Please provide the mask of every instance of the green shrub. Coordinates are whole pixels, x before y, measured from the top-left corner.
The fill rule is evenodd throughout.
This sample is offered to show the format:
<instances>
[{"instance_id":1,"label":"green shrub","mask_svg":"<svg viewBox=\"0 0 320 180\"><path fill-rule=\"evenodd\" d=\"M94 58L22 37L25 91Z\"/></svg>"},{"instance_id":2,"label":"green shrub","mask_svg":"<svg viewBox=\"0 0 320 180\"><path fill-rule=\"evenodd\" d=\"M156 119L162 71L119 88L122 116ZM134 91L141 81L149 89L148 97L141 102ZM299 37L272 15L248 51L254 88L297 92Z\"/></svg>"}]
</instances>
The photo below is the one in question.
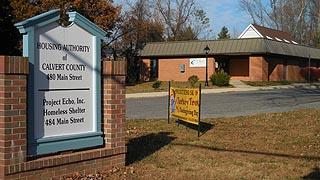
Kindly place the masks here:
<instances>
[{"instance_id":1,"label":"green shrub","mask_svg":"<svg viewBox=\"0 0 320 180\"><path fill-rule=\"evenodd\" d=\"M210 79L214 86L215 85L220 87L223 86L227 86L229 85L230 77L227 73L222 70L221 70L217 72L210 77Z\"/></svg>"},{"instance_id":2,"label":"green shrub","mask_svg":"<svg viewBox=\"0 0 320 180\"><path fill-rule=\"evenodd\" d=\"M162 82L160 81L156 81L154 82L153 82L152 86L155 90L160 88Z\"/></svg>"},{"instance_id":3,"label":"green shrub","mask_svg":"<svg viewBox=\"0 0 320 180\"><path fill-rule=\"evenodd\" d=\"M195 87L195 85L199 80L198 76L194 75L193 75L189 77L188 80L192 87Z\"/></svg>"}]
</instances>

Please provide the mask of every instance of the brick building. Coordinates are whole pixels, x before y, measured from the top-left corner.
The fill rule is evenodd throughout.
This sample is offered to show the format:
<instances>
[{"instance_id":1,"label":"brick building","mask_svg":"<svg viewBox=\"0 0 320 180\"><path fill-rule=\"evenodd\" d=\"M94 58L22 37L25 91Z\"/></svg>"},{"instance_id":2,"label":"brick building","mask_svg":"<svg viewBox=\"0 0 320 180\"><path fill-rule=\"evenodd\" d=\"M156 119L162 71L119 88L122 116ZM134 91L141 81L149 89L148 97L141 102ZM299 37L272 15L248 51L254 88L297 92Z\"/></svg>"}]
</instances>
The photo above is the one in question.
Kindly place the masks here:
<instances>
[{"instance_id":1,"label":"brick building","mask_svg":"<svg viewBox=\"0 0 320 180\"><path fill-rule=\"evenodd\" d=\"M298 81L303 80L299 72L301 68L309 66L319 68L320 56L320 49L303 46L298 44L287 33L251 24L245 30L238 39L218 40L188 41L162 42L148 43L140 53L140 79L147 81L151 79L157 79L161 81L168 81L172 80L179 81L187 81L188 77L192 75L197 75L200 80L205 80L206 72L206 59L207 63L208 76L210 76L220 69L222 69L230 75L231 79L249 81L280 81L284 80L291 81ZM207 45L211 50L206 55L204 49Z\"/></svg>"}]
</instances>

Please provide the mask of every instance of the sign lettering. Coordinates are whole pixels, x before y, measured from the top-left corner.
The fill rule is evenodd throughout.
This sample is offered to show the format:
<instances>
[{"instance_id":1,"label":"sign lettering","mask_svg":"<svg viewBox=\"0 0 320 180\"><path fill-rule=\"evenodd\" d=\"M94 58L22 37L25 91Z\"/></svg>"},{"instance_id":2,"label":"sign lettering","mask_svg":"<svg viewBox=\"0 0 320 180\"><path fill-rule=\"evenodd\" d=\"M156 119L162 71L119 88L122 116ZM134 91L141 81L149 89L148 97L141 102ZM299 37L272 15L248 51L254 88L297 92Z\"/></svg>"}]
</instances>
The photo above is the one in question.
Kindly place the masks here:
<instances>
[{"instance_id":1,"label":"sign lettering","mask_svg":"<svg viewBox=\"0 0 320 180\"><path fill-rule=\"evenodd\" d=\"M60 136L93 132L95 131L94 102L93 93L95 88L94 85L95 80L94 53L92 50L95 45L92 36L76 24L66 28L62 27L57 24L51 24L46 27L35 31L35 61L34 65L35 79L35 87L34 85L35 96L34 100L36 109L35 114L35 137L39 138Z\"/></svg>"},{"instance_id":2,"label":"sign lettering","mask_svg":"<svg viewBox=\"0 0 320 180\"><path fill-rule=\"evenodd\" d=\"M187 122L190 123L198 125L199 123L199 119L200 113L199 115L200 103L200 93L198 88L180 88L170 87L170 112L171 116L179 118L179 119Z\"/></svg>"},{"instance_id":3,"label":"sign lettering","mask_svg":"<svg viewBox=\"0 0 320 180\"><path fill-rule=\"evenodd\" d=\"M190 67L206 67L206 58L190 58L190 65L189 63Z\"/></svg>"}]
</instances>

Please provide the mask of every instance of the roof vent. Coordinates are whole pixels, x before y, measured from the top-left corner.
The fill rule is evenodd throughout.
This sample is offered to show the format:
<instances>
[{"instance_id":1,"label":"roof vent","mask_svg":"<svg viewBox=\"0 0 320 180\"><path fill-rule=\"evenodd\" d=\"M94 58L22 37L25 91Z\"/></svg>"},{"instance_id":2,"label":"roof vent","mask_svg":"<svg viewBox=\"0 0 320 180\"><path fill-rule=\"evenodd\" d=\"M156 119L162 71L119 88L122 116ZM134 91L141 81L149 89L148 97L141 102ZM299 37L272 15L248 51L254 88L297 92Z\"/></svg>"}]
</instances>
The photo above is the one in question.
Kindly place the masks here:
<instances>
[{"instance_id":1,"label":"roof vent","mask_svg":"<svg viewBox=\"0 0 320 180\"><path fill-rule=\"evenodd\" d=\"M266 39L272 40L274 39L268 36L265 37L268 38Z\"/></svg>"},{"instance_id":2,"label":"roof vent","mask_svg":"<svg viewBox=\"0 0 320 180\"><path fill-rule=\"evenodd\" d=\"M282 40L276 37L275 38L276 40L280 42L282 42Z\"/></svg>"},{"instance_id":3,"label":"roof vent","mask_svg":"<svg viewBox=\"0 0 320 180\"><path fill-rule=\"evenodd\" d=\"M285 39L284 38L284 42L288 43L292 43L291 42Z\"/></svg>"}]
</instances>

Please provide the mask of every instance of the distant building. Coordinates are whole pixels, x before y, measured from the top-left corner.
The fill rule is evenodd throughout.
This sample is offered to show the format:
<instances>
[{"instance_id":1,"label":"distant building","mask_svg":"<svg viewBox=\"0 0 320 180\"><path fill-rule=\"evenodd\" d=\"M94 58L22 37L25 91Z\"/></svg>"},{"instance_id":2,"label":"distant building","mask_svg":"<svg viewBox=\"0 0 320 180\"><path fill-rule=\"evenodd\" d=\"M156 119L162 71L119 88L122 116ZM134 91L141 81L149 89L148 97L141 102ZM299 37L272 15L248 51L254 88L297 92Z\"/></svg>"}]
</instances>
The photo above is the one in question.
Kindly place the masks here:
<instances>
[{"instance_id":1,"label":"distant building","mask_svg":"<svg viewBox=\"0 0 320 180\"><path fill-rule=\"evenodd\" d=\"M192 75L197 75L200 80L205 80L206 58L208 56L208 75L209 77L217 71L222 69L230 75L232 79L248 81L280 81L284 80L293 81L299 81L304 79L299 75L300 68L309 66L309 58L312 67L319 68L320 58L320 49L308 47L297 44L289 34L260 26L251 24L240 34L239 39L221 40L191 41L178 41L168 42L148 43L140 53L140 76L141 80L148 81L152 79L157 79L161 81L186 81ZM207 45L210 49L208 55L205 54L204 49Z\"/></svg>"},{"instance_id":2,"label":"distant building","mask_svg":"<svg viewBox=\"0 0 320 180\"><path fill-rule=\"evenodd\" d=\"M271 40L275 40L277 41L289 43L298 44L294 39L289 33L261 26L254 24L250 24L239 36L238 38L240 39L253 38L263 38Z\"/></svg>"}]
</instances>

